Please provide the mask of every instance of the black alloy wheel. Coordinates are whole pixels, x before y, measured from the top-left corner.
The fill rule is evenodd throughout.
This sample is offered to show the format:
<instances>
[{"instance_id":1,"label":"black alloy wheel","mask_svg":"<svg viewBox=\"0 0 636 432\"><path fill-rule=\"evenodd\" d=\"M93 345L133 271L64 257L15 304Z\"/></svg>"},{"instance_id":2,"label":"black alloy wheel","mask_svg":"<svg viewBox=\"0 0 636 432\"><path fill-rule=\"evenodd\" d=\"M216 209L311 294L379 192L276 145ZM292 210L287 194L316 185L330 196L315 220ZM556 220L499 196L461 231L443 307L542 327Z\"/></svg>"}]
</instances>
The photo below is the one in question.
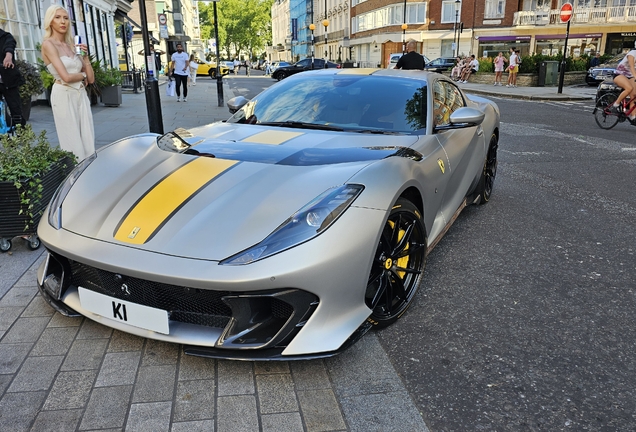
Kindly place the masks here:
<instances>
[{"instance_id":1,"label":"black alloy wheel","mask_svg":"<svg viewBox=\"0 0 636 432\"><path fill-rule=\"evenodd\" d=\"M479 204L486 204L490 199L492 192L497 171L497 165L498 163L497 158L498 140L496 135L492 133L484 166L480 183L479 193L481 198Z\"/></svg>"},{"instance_id":2,"label":"black alloy wheel","mask_svg":"<svg viewBox=\"0 0 636 432\"><path fill-rule=\"evenodd\" d=\"M597 125L603 129L610 129L614 127L620 121L619 115L609 112L610 107L614 104L618 96L616 93L607 93L597 100L596 106L594 110L594 114Z\"/></svg>"},{"instance_id":3,"label":"black alloy wheel","mask_svg":"<svg viewBox=\"0 0 636 432\"><path fill-rule=\"evenodd\" d=\"M214 68L210 68L208 72L208 73L212 80L216 78L216 69Z\"/></svg>"},{"instance_id":4,"label":"black alloy wheel","mask_svg":"<svg viewBox=\"0 0 636 432\"><path fill-rule=\"evenodd\" d=\"M285 72L281 71L279 71L276 77L277 81L281 81L282 79L286 78L287 74Z\"/></svg>"},{"instance_id":5,"label":"black alloy wheel","mask_svg":"<svg viewBox=\"0 0 636 432\"><path fill-rule=\"evenodd\" d=\"M386 327L399 319L410 305L422 281L426 262L427 246L427 237L425 228L421 219L420 211L409 201L403 198L399 198L391 211L383 229L377 249L374 256L365 296L365 301L368 307L373 311L368 321L379 328Z\"/></svg>"}]
</instances>

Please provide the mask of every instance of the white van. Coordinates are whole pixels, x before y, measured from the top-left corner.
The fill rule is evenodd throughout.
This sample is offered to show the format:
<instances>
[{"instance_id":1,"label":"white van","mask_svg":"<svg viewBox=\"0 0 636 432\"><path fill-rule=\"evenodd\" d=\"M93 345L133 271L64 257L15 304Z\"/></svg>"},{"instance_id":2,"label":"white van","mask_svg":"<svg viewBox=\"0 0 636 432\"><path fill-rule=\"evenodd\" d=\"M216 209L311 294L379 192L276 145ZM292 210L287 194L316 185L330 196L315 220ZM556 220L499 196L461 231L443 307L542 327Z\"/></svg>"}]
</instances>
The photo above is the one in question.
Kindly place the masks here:
<instances>
[{"instance_id":1,"label":"white van","mask_svg":"<svg viewBox=\"0 0 636 432\"><path fill-rule=\"evenodd\" d=\"M400 53L393 53L389 55L389 61L387 64L387 69L393 69L396 65L398 61L402 56L403 55L400 51ZM424 59L425 64L427 64L431 61L424 55L422 55Z\"/></svg>"},{"instance_id":2,"label":"white van","mask_svg":"<svg viewBox=\"0 0 636 432\"><path fill-rule=\"evenodd\" d=\"M399 59L403 55L400 51L400 53L393 53L389 55L389 60L386 67L388 69L393 69L397 63Z\"/></svg>"}]
</instances>

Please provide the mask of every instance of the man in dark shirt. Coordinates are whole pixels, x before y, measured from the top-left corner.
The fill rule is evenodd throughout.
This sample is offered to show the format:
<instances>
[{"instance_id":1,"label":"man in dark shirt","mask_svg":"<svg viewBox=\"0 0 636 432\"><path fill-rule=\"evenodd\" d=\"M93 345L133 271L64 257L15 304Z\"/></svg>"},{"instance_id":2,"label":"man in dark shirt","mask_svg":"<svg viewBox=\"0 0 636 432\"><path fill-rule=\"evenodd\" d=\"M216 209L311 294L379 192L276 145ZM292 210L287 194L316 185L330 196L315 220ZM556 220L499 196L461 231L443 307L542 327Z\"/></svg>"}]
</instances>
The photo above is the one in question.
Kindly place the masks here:
<instances>
[{"instance_id":1,"label":"man in dark shirt","mask_svg":"<svg viewBox=\"0 0 636 432\"><path fill-rule=\"evenodd\" d=\"M14 53L16 46L16 42L14 38L11 34L0 29L0 60L2 63L0 66L0 93L3 94L11 114L12 125L20 124L24 126L26 122L22 116L22 104L19 93L19 86L23 84L24 80L22 76L15 66L14 59Z\"/></svg>"},{"instance_id":2,"label":"man in dark shirt","mask_svg":"<svg viewBox=\"0 0 636 432\"><path fill-rule=\"evenodd\" d=\"M595 55L591 60L590 67L596 67L600 65L600 53L598 52L597 51Z\"/></svg>"},{"instance_id":3,"label":"man in dark shirt","mask_svg":"<svg viewBox=\"0 0 636 432\"><path fill-rule=\"evenodd\" d=\"M417 42L411 39L407 44L406 48L407 50L407 54L403 55L398 61L394 69L411 70L424 70L425 64L423 56L416 51L417 46Z\"/></svg>"}]
</instances>

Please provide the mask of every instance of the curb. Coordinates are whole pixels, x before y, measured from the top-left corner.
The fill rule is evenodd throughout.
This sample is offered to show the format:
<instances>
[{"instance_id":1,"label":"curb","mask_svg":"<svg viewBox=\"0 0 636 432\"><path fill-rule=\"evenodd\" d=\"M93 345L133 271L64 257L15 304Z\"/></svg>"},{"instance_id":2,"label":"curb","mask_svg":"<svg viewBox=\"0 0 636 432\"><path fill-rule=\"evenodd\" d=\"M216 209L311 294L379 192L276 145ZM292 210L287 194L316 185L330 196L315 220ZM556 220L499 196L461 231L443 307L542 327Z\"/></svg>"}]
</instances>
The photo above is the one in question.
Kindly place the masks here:
<instances>
[{"instance_id":1,"label":"curb","mask_svg":"<svg viewBox=\"0 0 636 432\"><path fill-rule=\"evenodd\" d=\"M581 96L559 95L528 95L504 93L498 93L484 90L465 88L462 89L467 93L472 93L486 96L499 97L511 99L545 101L582 101L593 100L594 96Z\"/></svg>"}]
</instances>

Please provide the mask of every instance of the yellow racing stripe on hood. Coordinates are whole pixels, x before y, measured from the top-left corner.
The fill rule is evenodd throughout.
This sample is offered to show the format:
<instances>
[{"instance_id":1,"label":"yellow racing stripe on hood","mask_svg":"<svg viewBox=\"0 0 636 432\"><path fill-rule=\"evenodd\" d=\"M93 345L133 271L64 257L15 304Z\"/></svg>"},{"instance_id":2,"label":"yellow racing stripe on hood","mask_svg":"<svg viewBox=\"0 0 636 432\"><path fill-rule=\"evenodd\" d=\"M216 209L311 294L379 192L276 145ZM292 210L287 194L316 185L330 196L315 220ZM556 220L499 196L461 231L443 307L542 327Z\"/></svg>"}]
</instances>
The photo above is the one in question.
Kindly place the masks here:
<instances>
[{"instance_id":1,"label":"yellow racing stripe on hood","mask_svg":"<svg viewBox=\"0 0 636 432\"><path fill-rule=\"evenodd\" d=\"M244 139L243 142L248 142L264 144L279 145L283 143L296 137L305 134L302 132L295 132L276 130L265 130L267 131L260 132Z\"/></svg>"},{"instance_id":2,"label":"yellow racing stripe on hood","mask_svg":"<svg viewBox=\"0 0 636 432\"><path fill-rule=\"evenodd\" d=\"M215 178L239 161L200 157L180 167L158 182L131 208L116 230L114 238L120 241L133 244L143 244L149 240L174 213L188 200Z\"/></svg>"}]
</instances>

